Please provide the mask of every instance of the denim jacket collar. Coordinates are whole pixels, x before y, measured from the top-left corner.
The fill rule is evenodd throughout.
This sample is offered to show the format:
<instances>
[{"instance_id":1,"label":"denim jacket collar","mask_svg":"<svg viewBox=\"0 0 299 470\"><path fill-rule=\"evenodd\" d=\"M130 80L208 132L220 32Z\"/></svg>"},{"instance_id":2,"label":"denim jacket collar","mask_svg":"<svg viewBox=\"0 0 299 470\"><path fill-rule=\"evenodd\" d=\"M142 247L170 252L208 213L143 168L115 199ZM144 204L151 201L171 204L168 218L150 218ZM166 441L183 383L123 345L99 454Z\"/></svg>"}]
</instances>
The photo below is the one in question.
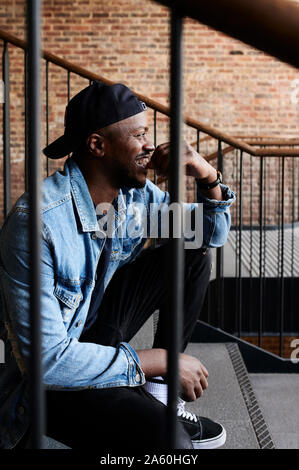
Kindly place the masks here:
<instances>
[{"instance_id":1,"label":"denim jacket collar","mask_svg":"<svg viewBox=\"0 0 299 470\"><path fill-rule=\"evenodd\" d=\"M73 158L69 158L66 163L70 173L70 180L74 201L82 227L83 232L92 232L98 230L97 219L93 202L85 179L77 163ZM116 219L121 223L123 218L123 215L126 211L126 205L122 189L120 189L117 199L117 205L115 205L117 209L116 215L117 215Z\"/></svg>"},{"instance_id":2,"label":"denim jacket collar","mask_svg":"<svg viewBox=\"0 0 299 470\"><path fill-rule=\"evenodd\" d=\"M74 201L79 217L82 227L83 232L88 232L95 231L97 226L97 222L96 215L93 203L87 184L83 175L78 165L73 158L69 158L66 163L69 169L70 175L70 183Z\"/></svg>"}]
</instances>

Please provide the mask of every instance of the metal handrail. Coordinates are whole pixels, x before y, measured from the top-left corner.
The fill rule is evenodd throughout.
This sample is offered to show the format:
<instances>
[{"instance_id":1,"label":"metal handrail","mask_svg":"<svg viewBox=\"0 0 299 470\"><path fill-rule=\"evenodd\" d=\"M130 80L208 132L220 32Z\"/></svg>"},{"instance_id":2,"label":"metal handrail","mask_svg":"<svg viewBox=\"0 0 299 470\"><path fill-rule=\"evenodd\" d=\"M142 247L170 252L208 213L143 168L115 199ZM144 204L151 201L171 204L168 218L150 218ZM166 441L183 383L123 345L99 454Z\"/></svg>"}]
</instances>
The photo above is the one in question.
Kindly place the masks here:
<instances>
[{"instance_id":1,"label":"metal handrail","mask_svg":"<svg viewBox=\"0 0 299 470\"><path fill-rule=\"evenodd\" d=\"M278 139L272 138L267 138L263 140L259 140L264 138L260 137L254 137L252 138L246 138L245 141L249 144L255 146L273 146L278 145L278 146L282 145L295 146L299 146L299 139L297 138L290 138L286 139L282 138Z\"/></svg>"},{"instance_id":2,"label":"metal handrail","mask_svg":"<svg viewBox=\"0 0 299 470\"><path fill-rule=\"evenodd\" d=\"M285 157L289 156L290 157L295 156L299 156L299 149L287 148L262 148L260 149L256 149L255 151L255 155L253 156L263 156L268 157L272 156Z\"/></svg>"},{"instance_id":3,"label":"metal handrail","mask_svg":"<svg viewBox=\"0 0 299 470\"><path fill-rule=\"evenodd\" d=\"M285 158L286 157L292 157L299 156L299 149L291 148L258 148L260 149L255 149L255 157L273 157L273 156ZM214 160L219 157L218 156L218 151L216 151L208 155L205 155L205 159L208 161ZM226 146L222 151L223 155L232 151L236 149L235 147L231 146Z\"/></svg>"},{"instance_id":4,"label":"metal handrail","mask_svg":"<svg viewBox=\"0 0 299 470\"><path fill-rule=\"evenodd\" d=\"M237 135L233 138L241 139L251 146L279 146L283 145L292 146L299 146L299 139L294 137L295 138L272 138L268 136L245 136ZM208 135L200 139L200 143L213 139L214 138ZM197 141L193 141L191 145L195 146L197 145Z\"/></svg>"}]
</instances>

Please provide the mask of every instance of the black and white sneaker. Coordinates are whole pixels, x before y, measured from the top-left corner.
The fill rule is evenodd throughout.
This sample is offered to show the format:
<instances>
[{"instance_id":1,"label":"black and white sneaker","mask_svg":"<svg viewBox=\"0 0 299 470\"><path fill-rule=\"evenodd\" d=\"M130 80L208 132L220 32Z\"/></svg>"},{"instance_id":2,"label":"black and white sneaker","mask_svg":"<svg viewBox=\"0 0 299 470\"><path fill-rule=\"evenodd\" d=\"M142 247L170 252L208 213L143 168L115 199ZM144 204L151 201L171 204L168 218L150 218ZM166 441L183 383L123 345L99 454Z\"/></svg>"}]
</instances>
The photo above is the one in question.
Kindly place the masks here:
<instances>
[{"instance_id":1,"label":"black and white sneaker","mask_svg":"<svg viewBox=\"0 0 299 470\"><path fill-rule=\"evenodd\" d=\"M185 402L180 398L178 398L178 415L179 421L183 424L191 439L194 449L214 449L223 446L226 440L226 431L222 425L213 421L208 418L198 416L191 412L185 411Z\"/></svg>"}]
</instances>

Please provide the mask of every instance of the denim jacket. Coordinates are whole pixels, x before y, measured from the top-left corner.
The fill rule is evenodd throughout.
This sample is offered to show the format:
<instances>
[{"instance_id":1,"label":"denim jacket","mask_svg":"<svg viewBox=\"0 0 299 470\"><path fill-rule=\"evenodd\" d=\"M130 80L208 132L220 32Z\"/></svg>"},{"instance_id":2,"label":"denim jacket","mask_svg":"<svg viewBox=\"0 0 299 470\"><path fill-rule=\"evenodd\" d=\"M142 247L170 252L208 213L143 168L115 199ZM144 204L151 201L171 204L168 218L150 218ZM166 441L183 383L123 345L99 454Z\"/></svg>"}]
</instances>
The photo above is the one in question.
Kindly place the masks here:
<instances>
[{"instance_id":1,"label":"denim jacket","mask_svg":"<svg viewBox=\"0 0 299 470\"><path fill-rule=\"evenodd\" d=\"M143 385L145 379L137 354L129 344L124 342L117 348L79 341L87 315L95 281L96 270L105 239L99 226L95 209L87 185L78 165L72 157L66 161L64 171L59 171L44 180L42 194L41 304L42 328L42 356L45 387L49 389L78 389L128 386L133 387ZM1 287L0 332L1 344L5 350L4 362L0 360L0 448L14 447L29 426L27 366L30 340L29 311L29 252L28 229L28 194L24 193L18 200L5 221L0 234L0 271ZM150 207L162 204L169 204L169 196L148 180L145 187L140 189L122 188L119 193L112 244L112 251L104 282L106 288L115 271L122 265L131 261L137 256L146 241L146 235L139 229L140 219L134 205L145 208L146 217L150 218ZM230 225L229 206L235 197L228 187L222 185L223 201L209 200L198 194L198 202L203 203L203 246L218 247L225 243ZM122 230L122 236L115 236L117 228L128 226L133 220L135 231L133 235L126 235L126 230ZM188 204L188 209L193 210L193 205Z\"/></svg>"}]
</instances>

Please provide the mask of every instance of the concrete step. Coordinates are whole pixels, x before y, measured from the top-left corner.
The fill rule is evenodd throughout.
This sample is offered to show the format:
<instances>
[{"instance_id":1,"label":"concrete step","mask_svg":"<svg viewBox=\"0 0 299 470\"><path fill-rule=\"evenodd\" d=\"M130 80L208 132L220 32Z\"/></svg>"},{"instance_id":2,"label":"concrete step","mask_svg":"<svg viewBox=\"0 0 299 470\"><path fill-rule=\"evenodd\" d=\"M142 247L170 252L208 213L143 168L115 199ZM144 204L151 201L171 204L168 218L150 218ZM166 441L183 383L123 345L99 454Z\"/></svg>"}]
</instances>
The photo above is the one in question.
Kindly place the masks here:
<instances>
[{"instance_id":1,"label":"concrete step","mask_svg":"<svg viewBox=\"0 0 299 470\"><path fill-rule=\"evenodd\" d=\"M221 423L225 427L227 434L227 443L221 448L230 449L249 449L274 448L274 445L251 384L250 377L258 391L258 398L263 402L266 398L267 390L263 389L264 380L257 373L249 377L238 347L235 343L204 344L190 343L186 352L202 361L209 371L209 386L202 397L194 402L186 404L186 409L202 416L206 416ZM48 438L46 446L50 449L65 448L64 445ZM145 347L140 336L132 341L135 347ZM269 422L273 424L273 407L270 414L265 404L266 418L270 418ZM150 323L145 327L146 337L150 342L151 330ZM274 398L276 385L269 382L269 387ZM295 423L299 413L297 409L294 415L293 430L298 428ZM293 445L299 434L293 431L291 441ZM290 381L295 379L290 373ZM295 380L294 384L298 388L298 384ZM277 429L274 427L275 434ZM296 424L299 425L299 419Z\"/></svg>"},{"instance_id":2,"label":"concrete step","mask_svg":"<svg viewBox=\"0 0 299 470\"><path fill-rule=\"evenodd\" d=\"M250 374L250 379L261 408L263 414L269 426L273 438L278 449L299 449L299 374Z\"/></svg>"},{"instance_id":3,"label":"concrete step","mask_svg":"<svg viewBox=\"0 0 299 470\"><path fill-rule=\"evenodd\" d=\"M225 428L227 432L227 439L226 444L221 448L232 449L247 449L272 448L273 444L268 433L267 425L265 424L255 399L253 391L251 390L247 372L236 344L203 344L191 343L188 347L186 352L198 358L207 368L209 372L209 385L203 396L194 402L186 404L186 409L199 415L208 417L221 423ZM229 351L232 347L235 357L232 362L232 355Z\"/></svg>"}]
</instances>

